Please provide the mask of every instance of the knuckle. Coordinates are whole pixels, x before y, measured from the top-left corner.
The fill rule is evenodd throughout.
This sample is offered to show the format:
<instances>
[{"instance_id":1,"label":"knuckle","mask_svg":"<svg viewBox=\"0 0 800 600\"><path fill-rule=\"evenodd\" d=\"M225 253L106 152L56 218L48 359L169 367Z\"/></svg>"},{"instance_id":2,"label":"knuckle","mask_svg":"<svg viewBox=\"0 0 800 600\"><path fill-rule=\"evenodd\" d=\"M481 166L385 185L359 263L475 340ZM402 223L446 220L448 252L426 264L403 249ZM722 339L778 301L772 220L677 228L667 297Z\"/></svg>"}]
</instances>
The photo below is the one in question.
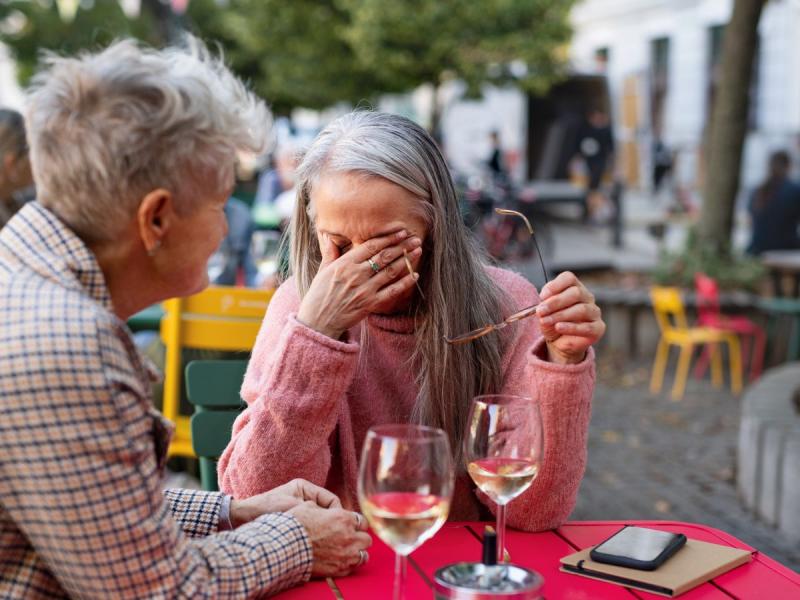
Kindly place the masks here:
<instances>
[{"instance_id":1,"label":"knuckle","mask_svg":"<svg viewBox=\"0 0 800 600\"><path fill-rule=\"evenodd\" d=\"M368 252L372 255L373 255L377 254L379 249L377 243L374 241L370 240L365 243L366 248Z\"/></svg>"},{"instance_id":2,"label":"knuckle","mask_svg":"<svg viewBox=\"0 0 800 600\"><path fill-rule=\"evenodd\" d=\"M394 263L385 268L388 278L393 279L398 276L400 271L399 266Z\"/></svg>"},{"instance_id":3,"label":"knuckle","mask_svg":"<svg viewBox=\"0 0 800 600\"><path fill-rule=\"evenodd\" d=\"M381 264L385 265L389 264L392 260L392 254L389 250L385 250L380 253L378 262Z\"/></svg>"}]
</instances>

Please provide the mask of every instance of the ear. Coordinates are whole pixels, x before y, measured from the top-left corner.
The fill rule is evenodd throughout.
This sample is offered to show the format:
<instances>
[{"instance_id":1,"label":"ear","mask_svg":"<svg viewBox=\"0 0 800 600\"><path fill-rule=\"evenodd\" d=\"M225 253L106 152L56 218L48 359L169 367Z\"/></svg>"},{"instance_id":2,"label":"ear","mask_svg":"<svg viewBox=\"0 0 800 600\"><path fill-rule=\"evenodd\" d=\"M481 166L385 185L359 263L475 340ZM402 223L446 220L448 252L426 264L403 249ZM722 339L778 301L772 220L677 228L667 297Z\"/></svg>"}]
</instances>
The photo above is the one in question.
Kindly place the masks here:
<instances>
[{"instance_id":1,"label":"ear","mask_svg":"<svg viewBox=\"0 0 800 600\"><path fill-rule=\"evenodd\" d=\"M165 236L174 223L176 217L173 194L161 187L146 194L140 203L137 215L137 221L140 237L146 251L151 254L161 245Z\"/></svg>"}]
</instances>

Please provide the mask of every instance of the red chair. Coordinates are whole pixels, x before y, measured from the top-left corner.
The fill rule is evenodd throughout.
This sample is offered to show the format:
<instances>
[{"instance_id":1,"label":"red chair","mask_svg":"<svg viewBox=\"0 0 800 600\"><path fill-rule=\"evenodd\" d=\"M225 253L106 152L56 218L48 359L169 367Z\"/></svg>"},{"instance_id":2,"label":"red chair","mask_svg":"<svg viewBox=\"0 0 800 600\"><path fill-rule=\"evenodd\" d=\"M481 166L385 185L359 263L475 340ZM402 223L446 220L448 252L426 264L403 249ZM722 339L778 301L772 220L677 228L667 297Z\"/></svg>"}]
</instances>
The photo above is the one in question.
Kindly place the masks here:
<instances>
[{"instance_id":1,"label":"red chair","mask_svg":"<svg viewBox=\"0 0 800 600\"><path fill-rule=\"evenodd\" d=\"M747 317L739 315L725 315L721 313L720 306L718 285L716 280L702 273L695 273L695 286L698 315L697 325L733 332L742 338L742 363L746 364L751 338L754 343L750 355L750 373L749 378L752 382L760 376L763 366L766 343L766 334L764 329ZM695 368L695 376L700 379L705 373L710 357L708 347L703 353Z\"/></svg>"}]
</instances>

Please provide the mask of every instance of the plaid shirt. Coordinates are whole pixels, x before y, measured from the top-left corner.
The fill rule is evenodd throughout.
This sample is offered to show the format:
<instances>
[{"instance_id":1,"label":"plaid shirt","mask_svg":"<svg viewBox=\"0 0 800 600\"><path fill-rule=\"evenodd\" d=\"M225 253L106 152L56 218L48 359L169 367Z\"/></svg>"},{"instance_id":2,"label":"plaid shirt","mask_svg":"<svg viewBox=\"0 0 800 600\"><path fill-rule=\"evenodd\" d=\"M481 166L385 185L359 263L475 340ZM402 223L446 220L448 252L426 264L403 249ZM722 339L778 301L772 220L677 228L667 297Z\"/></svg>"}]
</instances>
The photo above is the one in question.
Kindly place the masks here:
<instances>
[{"instance_id":1,"label":"plaid shirt","mask_svg":"<svg viewBox=\"0 0 800 600\"><path fill-rule=\"evenodd\" d=\"M150 406L151 371L134 346L126 325L113 314L110 296L97 261L84 243L50 212L35 202L26 205L0 232L0 598L242 598L282 589L309 578L312 555L307 533L295 519L285 514L266 515L236 530L217 533L222 494L160 488L170 425Z\"/></svg>"}]
</instances>

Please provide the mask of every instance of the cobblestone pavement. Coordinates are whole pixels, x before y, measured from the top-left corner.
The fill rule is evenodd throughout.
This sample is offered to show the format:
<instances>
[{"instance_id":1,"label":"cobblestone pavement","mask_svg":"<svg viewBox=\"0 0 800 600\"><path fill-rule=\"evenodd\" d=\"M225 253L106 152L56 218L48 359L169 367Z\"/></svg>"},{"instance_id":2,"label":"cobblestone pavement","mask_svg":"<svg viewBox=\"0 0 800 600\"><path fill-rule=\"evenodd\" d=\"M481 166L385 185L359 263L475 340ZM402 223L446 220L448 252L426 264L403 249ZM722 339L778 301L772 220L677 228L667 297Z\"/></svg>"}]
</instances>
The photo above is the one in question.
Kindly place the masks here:
<instances>
[{"instance_id":1,"label":"cobblestone pavement","mask_svg":"<svg viewBox=\"0 0 800 600\"><path fill-rule=\"evenodd\" d=\"M645 519L674 520L706 524L726 531L796 571L800 571L800 544L792 544L776 530L756 520L739 501L735 486L736 452L740 410L739 401L726 390L715 390L708 381L690 380L683 401L673 402L668 395L669 378L665 383L665 390L660 396L651 396L647 389L649 362L638 361L632 364L617 355L601 351L598 363L598 383L595 394L588 449L588 467L571 520L624 520Z\"/></svg>"}]
</instances>

